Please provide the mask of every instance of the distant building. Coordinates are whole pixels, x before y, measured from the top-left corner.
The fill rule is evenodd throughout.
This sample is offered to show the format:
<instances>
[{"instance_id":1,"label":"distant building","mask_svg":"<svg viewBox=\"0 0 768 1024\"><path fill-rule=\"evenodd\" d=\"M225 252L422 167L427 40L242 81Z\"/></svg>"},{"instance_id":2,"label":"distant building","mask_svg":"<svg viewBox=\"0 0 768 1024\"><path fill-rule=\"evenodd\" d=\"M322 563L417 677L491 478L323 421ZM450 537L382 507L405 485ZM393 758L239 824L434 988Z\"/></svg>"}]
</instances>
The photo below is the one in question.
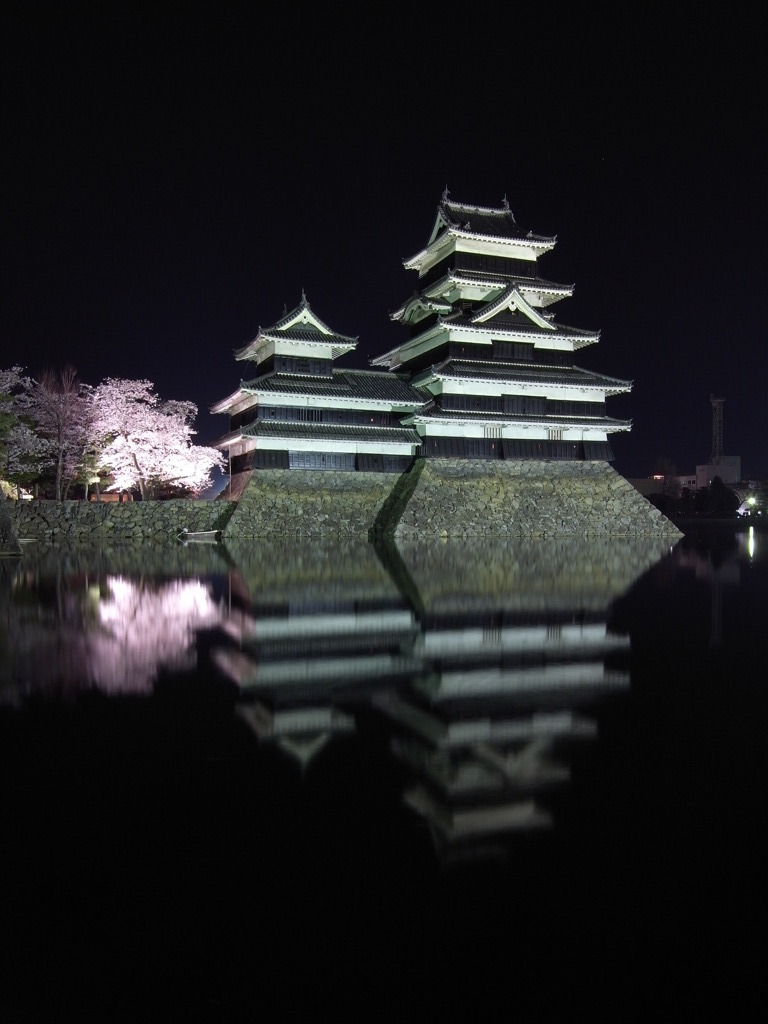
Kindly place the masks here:
<instances>
[{"instance_id":1,"label":"distant building","mask_svg":"<svg viewBox=\"0 0 768 1024\"><path fill-rule=\"evenodd\" d=\"M729 474L729 469L720 464L714 465L708 464L704 466L696 466L696 474L678 474L670 475L658 474L645 478L628 478L630 483L644 496L665 494L677 496L684 490L694 491L710 485L715 476L719 476L723 483L730 484L739 483L740 475L733 475L732 467ZM738 474L740 470L740 457L734 457L738 464L735 471Z\"/></svg>"},{"instance_id":2,"label":"distant building","mask_svg":"<svg viewBox=\"0 0 768 1024\"><path fill-rule=\"evenodd\" d=\"M628 480L639 493L646 497L653 495L663 494L665 487L665 475L658 474L653 476L645 478L627 478Z\"/></svg>"},{"instance_id":3,"label":"distant building","mask_svg":"<svg viewBox=\"0 0 768 1024\"><path fill-rule=\"evenodd\" d=\"M715 476L719 477L724 484L733 484L741 481L741 456L720 455L713 458L709 463L696 466L696 485L698 489L710 486Z\"/></svg>"},{"instance_id":4,"label":"distant building","mask_svg":"<svg viewBox=\"0 0 768 1024\"><path fill-rule=\"evenodd\" d=\"M696 475L687 474L689 475L682 474L675 477L675 480L677 485L682 492L683 489L694 490L697 488L697 484Z\"/></svg>"}]
</instances>

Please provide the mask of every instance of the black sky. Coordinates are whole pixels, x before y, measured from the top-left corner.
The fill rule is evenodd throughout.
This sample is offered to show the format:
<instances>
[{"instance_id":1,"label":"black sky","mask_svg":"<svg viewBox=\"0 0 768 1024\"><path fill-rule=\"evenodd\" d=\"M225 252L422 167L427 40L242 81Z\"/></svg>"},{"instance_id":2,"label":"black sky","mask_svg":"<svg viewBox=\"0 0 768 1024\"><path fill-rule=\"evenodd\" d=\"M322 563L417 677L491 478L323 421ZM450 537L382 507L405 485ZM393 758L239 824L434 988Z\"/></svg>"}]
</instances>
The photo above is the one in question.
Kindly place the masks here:
<instances>
[{"instance_id":1,"label":"black sky","mask_svg":"<svg viewBox=\"0 0 768 1024\"><path fill-rule=\"evenodd\" d=\"M628 476L648 475L661 455L686 473L710 456L712 392L725 399L725 450L742 456L744 473L768 478L768 361L762 311L766 288L766 126L760 22L734 5L724 12L694 4L663 8L590 5L481 8L360 8L355 15L333 8L158 5L150 15L131 5L16 5L2 13L2 287L0 368L21 363L32 375L70 363L92 385L105 377L150 378L163 398L192 399L198 406L198 441L206 444L225 431L227 418L208 414L209 406L234 390L246 369L232 357L235 350L297 303L304 288L313 308L332 328L360 338L355 366L392 347L402 335L388 314L416 288L416 276L401 265L426 242L443 188L459 201L497 206L506 194L520 227L559 237L556 249L541 264L545 277L577 286L575 296L554 308L561 323L602 331L600 344L579 354L579 364L634 382L632 394L611 400L609 414L634 420L631 435L614 435L615 467Z\"/></svg>"}]
</instances>

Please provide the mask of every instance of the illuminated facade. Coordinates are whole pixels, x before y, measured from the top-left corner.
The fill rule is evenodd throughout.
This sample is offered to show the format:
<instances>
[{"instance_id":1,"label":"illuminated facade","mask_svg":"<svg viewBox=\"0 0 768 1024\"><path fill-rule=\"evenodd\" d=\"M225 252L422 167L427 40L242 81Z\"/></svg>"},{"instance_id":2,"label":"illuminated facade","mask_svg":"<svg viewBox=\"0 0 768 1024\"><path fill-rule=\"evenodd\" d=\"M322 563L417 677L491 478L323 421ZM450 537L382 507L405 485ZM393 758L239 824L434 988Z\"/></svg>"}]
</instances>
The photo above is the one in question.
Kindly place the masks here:
<instances>
[{"instance_id":1,"label":"illuminated facade","mask_svg":"<svg viewBox=\"0 0 768 1024\"><path fill-rule=\"evenodd\" d=\"M427 245L403 265L419 274L418 289L391 317L409 330L409 337L396 348L371 360L371 371L336 369L335 360L356 349L357 339L334 332L313 312L304 294L298 306L235 353L235 358L255 365L255 374L210 411L230 415L230 430L216 445L229 453L231 478L262 469L407 472L416 457L475 459L612 461L609 434L631 429L631 422L608 417L605 406L607 397L631 391L631 384L575 365L576 352L599 341L599 333L558 324L551 307L573 294L573 286L553 283L540 276L538 259L553 249L557 239L521 231L506 201L498 208L471 206L450 201L446 190L438 206L435 223Z\"/></svg>"},{"instance_id":2,"label":"illuminated facade","mask_svg":"<svg viewBox=\"0 0 768 1024\"><path fill-rule=\"evenodd\" d=\"M403 265L419 273L418 290L391 316L410 330L410 337L395 349L373 360L372 364L406 375L429 403L403 421L419 432L422 456L470 458L613 460L608 434L631 429L631 422L608 418L604 409L607 396L631 391L631 383L579 368L574 362L575 352L599 341L599 333L557 324L551 306L573 293L573 286L552 283L539 276L538 258L553 249L557 239L521 231L506 201L498 208L471 206L450 201L446 190L439 205L434 226L426 246Z\"/></svg>"},{"instance_id":3,"label":"illuminated facade","mask_svg":"<svg viewBox=\"0 0 768 1024\"><path fill-rule=\"evenodd\" d=\"M230 431L215 444L218 448L229 451L232 476L260 469L362 470L399 473L409 468L420 444L415 429L403 425L400 419L424 404L424 397L398 375L368 370L345 370L334 368L335 359L356 349L357 339L333 332L312 310L304 294L298 306L268 329L260 328L255 339L235 353L235 358L255 365L255 376L242 382L234 393L211 408L212 412L230 414Z\"/></svg>"}]
</instances>

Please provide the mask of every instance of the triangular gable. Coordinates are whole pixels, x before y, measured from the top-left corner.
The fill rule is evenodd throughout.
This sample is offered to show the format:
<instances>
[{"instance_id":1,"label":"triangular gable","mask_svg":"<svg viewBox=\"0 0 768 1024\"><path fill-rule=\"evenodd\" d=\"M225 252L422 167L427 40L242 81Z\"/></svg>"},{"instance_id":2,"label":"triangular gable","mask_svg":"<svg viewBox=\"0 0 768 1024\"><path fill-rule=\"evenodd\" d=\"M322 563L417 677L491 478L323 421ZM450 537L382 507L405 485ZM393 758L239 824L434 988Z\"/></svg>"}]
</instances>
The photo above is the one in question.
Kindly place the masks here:
<instances>
[{"instance_id":1,"label":"triangular gable","mask_svg":"<svg viewBox=\"0 0 768 1024\"><path fill-rule=\"evenodd\" d=\"M427 244L428 246L432 244L443 231L450 226L450 224L443 214L441 209L439 208L433 229Z\"/></svg>"},{"instance_id":2,"label":"triangular gable","mask_svg":"<svg viewBox=\"0 0 768 1024\"><path fill-rule=\"evenodd\" d=\"M519 311L528 317L533 323L542 328L555 331L555 326L551 321L540 314L525 300L516 286L508 286L498 298L494 300L472 318L472 323L483 323L504 310Z\"/></svg>"},{"instance_id":3,"label":"triangular gable","mask_svg":"<svg viewBox=\"0 0 768 1024\"><path fill-rule=\"evenodd\" d=\"M286 331L298 325L313 328L326 335L331 335L335 333L318 317L312 311L304 293L302 293L302 300L299 306L285 316L273 327L270 331Z\"/></svg>"}]
</instances>

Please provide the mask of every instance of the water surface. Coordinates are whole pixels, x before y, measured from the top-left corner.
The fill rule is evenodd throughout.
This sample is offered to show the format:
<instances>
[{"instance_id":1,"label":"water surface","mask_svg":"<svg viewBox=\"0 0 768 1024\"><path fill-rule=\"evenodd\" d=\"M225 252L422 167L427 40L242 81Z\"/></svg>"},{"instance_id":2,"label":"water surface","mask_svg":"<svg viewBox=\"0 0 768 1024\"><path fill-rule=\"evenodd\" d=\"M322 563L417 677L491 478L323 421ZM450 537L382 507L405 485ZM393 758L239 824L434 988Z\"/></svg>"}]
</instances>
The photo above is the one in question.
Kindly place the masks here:
<instances>
[{"instance_id":1,"label":"water surface","mask_svg":"<svg viewBox=\"0 0 768 1024\"><path fill-rule=\"evenodd\" d=\"M67 1007L98 1008L106 1019L152 1019L175 1008L211 1019L246 1019L266 1004L304 1012L343 1004L364 983L360 1017L394 1001L403 1016L466 1006L474 1016L503 996L509 1008L591 1005L596 1012L643 1004L664 984L682 1006L702 1007L725 991L738 1004L758 963L751 928L763 927L766 685L767 534L710 529L677 542L544 540L505 544L434 541L395 546L263 544L130 551L25 549L23 559L0 562L0 679L8 1006L23 1019L65 1019Z\"/></svg>"}]
</instances>

